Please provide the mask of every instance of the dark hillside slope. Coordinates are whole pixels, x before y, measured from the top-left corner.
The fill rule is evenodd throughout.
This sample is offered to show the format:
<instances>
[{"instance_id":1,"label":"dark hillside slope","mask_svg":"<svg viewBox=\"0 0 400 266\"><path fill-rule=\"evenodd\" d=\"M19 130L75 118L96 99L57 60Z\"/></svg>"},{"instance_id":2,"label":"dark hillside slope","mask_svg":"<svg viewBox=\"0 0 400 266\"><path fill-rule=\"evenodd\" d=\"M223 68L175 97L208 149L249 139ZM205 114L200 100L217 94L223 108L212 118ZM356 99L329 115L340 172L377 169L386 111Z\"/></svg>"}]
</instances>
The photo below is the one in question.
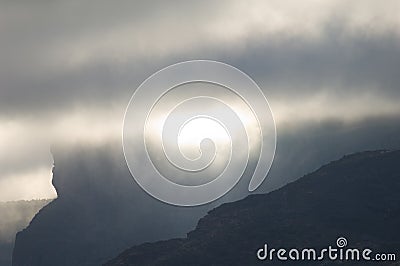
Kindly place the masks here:
<instances>
[{"instance_id":1,"label":"dark hillside slope","mask_svg":"<svg viewBox=\"0 0 400 266\"><path fill-rule=\"evenodd\" d=\"M111 261L107 265L244 265L278 265L276 257L274 261L257 261L256 251L266 243L272 248L299 248L336 246L336 239L342 236L348 239L348 248L367 247L376 252L396 253L398 264L400 256L400 151L376 151L353 154L328 164L290 184L282 188L267 194L252 195L242 200L217 207L199 221L196 229L188 234L187 238L144 244L130 248ZM308 262L304 265L328 265L338 263L325 260L321 262ZM287 262L283 264L299 265L299 262ZM394 262L388 262L383 265L392 265ZM344 265L355 265L354 261Z\"/></svg>"}]
</instances>

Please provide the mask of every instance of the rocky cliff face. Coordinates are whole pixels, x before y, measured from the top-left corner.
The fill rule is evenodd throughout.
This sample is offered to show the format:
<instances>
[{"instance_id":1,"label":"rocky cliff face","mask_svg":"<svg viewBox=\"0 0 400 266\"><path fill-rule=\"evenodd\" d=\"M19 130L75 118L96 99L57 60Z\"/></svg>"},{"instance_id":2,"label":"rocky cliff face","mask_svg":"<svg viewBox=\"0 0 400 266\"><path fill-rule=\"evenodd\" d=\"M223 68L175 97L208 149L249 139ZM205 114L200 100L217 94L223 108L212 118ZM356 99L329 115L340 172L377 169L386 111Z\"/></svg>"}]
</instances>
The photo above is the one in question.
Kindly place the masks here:
<instances>
[{"instance_id":1,"label":"rocky cliff face","mask_svg":"<svg viewBox=\"0 0 400 266\"><path fill-rule=\"evenodd\" d=\"M267 194L250 196L237 202L225 204L211 211L199 221L196 229L187 234L187 238L180 238L135 246L127 250L109 262L106 266L142 265L278 265L279 261L259 261L256 256L256 251L266 243L271 247L299 248L336 246L337 238L343 236L347 238L349 247L367 247L379 252L397 253L397 264L400 259L400 193L400 151L387 152L378 151L360 153L348 156L324 166L317 170L282 188ZM305 262L305 265L318 265L343 264L339 262L322 261L318 262ZM286 261L283 265L300 265L299 261L292 263ZM381 265L395 265L396 262L386 262ZM353 261L343 265L359 265Z\"/></svg>"},{"instance_id":2,"label":"rocky cliff face","mask_svg":"<svg viewBox=\"0 0 400 266\"><path fill-rule=\"evenodd\" d=\"M12 253L16 233L26 227L34 216L40 209L52 200L30 200L28 201L22 200L20 201L0 202L0 266L7 266L11 265Z\"/></svg>"},{"instance_id":3,"label":"rocky cliff face","mask_svg":"<svg viewBox=\"0 0 400 266\"><path fill-rule=\"evenodd\" d=\"M206 207L192 208L181 208L167 205L156 200L149 196L136 185L124 163L122 151L116 149L111 146L99 148L85 148L57 149L53 151L55 163L53 174L53 182L59 197L41 210L32 221L28 228L17 234L13 257L13 266L27 266L100 265L118 254L119 251L135 244L174 237L183 236L186 231L193 229L198 219L206 213Z\"/></svg>"}]
</instances>

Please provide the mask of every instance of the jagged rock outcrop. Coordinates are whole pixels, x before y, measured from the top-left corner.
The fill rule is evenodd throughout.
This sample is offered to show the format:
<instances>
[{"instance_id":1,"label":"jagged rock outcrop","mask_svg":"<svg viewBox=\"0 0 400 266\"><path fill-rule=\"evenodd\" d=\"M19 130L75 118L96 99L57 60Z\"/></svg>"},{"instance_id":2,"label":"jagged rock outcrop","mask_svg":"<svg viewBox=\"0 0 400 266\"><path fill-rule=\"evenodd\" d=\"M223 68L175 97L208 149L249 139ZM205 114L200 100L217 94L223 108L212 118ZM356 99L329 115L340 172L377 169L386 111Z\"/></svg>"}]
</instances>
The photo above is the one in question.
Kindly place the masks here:
<instances>
[{"instance_id":1,"label":"jagged rock outcrop","mask_svg":"<svg viewBox=\"0 0 400 266\"><path fill-rule=\"evenodd\" d=\"M199 221L196 229L187 234L187 238L180 238L135 246L125 251L105 265L109 266L144 265L280 265L278 261L258 261L256 251L266 243L271 247L299 248L335 246L335 240L342 235L348 239L348 245L352 247L367 247L379 252L397 253L397 260L400 260L400 151L374 151L354 154L328 164L290 184L282 188L267 194L253 195L236 202L224 204L211 211ZM327 260L316 262L304 261L304 265L365 265L365 261L358 264L354 261L346 263L339 261L334 262ZM291 263L287 261L282 265L303 265L297 261ZM397 265L393 262L385 262L381 265Z\"/></svg>"},{"instance_id":2,"label":"jagged rock outcrop","mask_svg":"<svg viewBox=\"0 0 400 266\"><path fill-rule=\"evenodd\" d=\"M62 148L54 149L53 153L55 164L53 171L53 184L57 191L59 197L49 204L38 213L27 228L17 234L13 255L13 266L79 266L100 265L118 254L119 251L135 244L174 237L183 236L186 231L193 229L198 219L206 213L208 206L193 208L181 208L165 204L152 198L139 188L129 173L124 160L122 152L118 145L100 147L73 147L69 149Z\"/></svg>"}]
</instances>

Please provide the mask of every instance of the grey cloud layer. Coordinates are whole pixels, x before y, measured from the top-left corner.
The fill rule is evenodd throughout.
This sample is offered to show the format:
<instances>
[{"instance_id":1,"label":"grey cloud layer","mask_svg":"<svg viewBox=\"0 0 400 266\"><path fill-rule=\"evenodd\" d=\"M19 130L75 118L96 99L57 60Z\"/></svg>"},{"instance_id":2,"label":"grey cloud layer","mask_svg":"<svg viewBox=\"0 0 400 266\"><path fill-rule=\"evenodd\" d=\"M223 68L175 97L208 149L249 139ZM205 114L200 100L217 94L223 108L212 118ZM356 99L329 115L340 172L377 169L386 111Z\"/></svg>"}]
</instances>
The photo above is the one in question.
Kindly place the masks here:
<instances>
[{"instance_id":1,"label":"grey cloud layer","mask_svg":"<svg viewBox=\"0 0 400 266\"><path fill-rule=\"evenodd\" d=\"M221 1L216 2L160 1L144 2L120 1L113 3L106 1L77 1L61 2L0 1L0 146L2 154L0 161L0 180L23 179L38 173L38 169L51 168L48 157L42 150L54 140L67 143L72 140L106 142L111 138L119 138L123 112L133 91L147 76L168 65L180 61L201 58L224 61L237 67L252 76L268 96L280 130L295 130L290 124L311 120L318 123L331 119L353 123L374 117L399 117L400 81L400 20L398 15L400 1L387 1L383 4L375 1L328 1L251 1ZM30 159L30 154L41 154ZM22 145L26 143L35 143L39 145Z\"/></svg>"},{"instance_id":2,"label":"grey cloud layer","mask_svg":"<svg viewBox=\"0 0 400 266\"><path fill-rule=\"evenodd\" d=\"M2 37L0 53L2 58L0 66L1 87L0 92L0 113L9 116L19 112L52 111L58 108L68 109L77 105L107 105L114 101L122 102L146 76L166 65L182 60L197 58L207 58L225 61L243 69L258 81L269 93L282 97L295 94L306 95L322 89L329 89L352 96L367 91L389 99L398 95L400 60L400 38L398 27L400 23L391 10L399 6L396 2L388 2L386 9L381 10L372 2L354 2L346 4L341 1L328 1L324 4L294 4L291 12L291 4L284 2L280 4L272 1L267 5L256 1L254 5L244 5L236 2L213 5L205 3L196 5L180 2L175 5L161 1L148 5L125 1L111 6L108 2L59 3L2 3L3 22L0 30ZM302 9L309 18L305 19L298 14ZM243 17L237 17L238 8L242 8Z\"/></svg>"}]
</instances>

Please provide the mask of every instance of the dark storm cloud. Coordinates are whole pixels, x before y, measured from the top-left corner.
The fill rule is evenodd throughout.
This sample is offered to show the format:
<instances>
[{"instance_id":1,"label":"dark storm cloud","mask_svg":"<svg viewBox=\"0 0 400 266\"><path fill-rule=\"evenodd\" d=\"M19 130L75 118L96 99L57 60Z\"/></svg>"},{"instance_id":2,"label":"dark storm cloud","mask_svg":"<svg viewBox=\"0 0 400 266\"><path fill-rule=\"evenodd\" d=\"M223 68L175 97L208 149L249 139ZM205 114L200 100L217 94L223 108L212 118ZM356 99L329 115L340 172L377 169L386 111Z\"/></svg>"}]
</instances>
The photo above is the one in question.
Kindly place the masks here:
<instances>
[{"instance_id":1,"label":"dark storm cloud","mask_svg":"<svg viewBox=\"0 0 400 266\"><path fill-rule=\"evenodd\" d=\"M294 97L305 97L318 91L327 90L341 97L352 97L361 93L372 93L379 97L399 97L400 39L395 19L391 24L379 19L383 15L377 12L376 18L350 30L350 11L344 11L341 17L329 13L323 18L309 18L316 28L317 33L312 33L300 23L291 25L290 17L281 18L289 21L287 26L267 29L270 13L266 8L262 23L247 25L247 17L229 19L229 13L235 16L235 4L227 5L221 2L218 6L205 4L193 6L182 2L177 6L159 1L149 5L127 2L111 6L107 2L61 3L15 3L7 2L2 4L1 51L0 75L1 79L0 100L0 115L9 117L38 112L53 112L82 105L107 106L126 102L134 88L151 73L167 65L178 61L196 58L207 58L228 62L242 69L256 79L265 90L277 98ZM221 24L230 34L222 38L216 35ZM234 34L243 27L247 35ZM260 4L261 15L264 7L261 3L255 3L254 9ZM330 8L320 5L315 12ZM286 6L273 6L279 10L287 10ZM188 20L187 26L182 26L181 20ZM342 6L341 2L337 0L337 6ZM357 2L354 6L364 6ZM243 8L251 10L250 5Z\"/></svg>"},{"instance_id":2,"label":"dark storm cloud","mask_svg":"<svg viewBox=\"0 0 400 266\"><path fill-rule=\"evenodd\" d=\"M319 91L326 91L344 98L357 96L361 93L370 93L389 100L399 96L400 74L400 38L388 32L379 37L359 35L337 40L336 36L326 32L324 37L317 41L301 41L297 43L290 40L281 40L278 45L269 44L269 38L257 40L239 54L220 51L219 47L203 52L190 53L192 57L199 57L214 58L234 65L251 75L267 93L278 98L293 97L307 97ZM127 99L135 88L151 73L168 64L187 59L188 52L182 55L162 60L155 59L152 64L139 60L134 62L100 61L91 62L87 65L69 69L55 69L41 75L25 78L25 74L14 73L2 79L2 86L6 90L1 90L0 107L3 114L27 113L71 108L77 104L85 105L109 105L109 103L120 103Z\"/></svg>"},{"instance_id":3,"label":"dark storm cloud","mask_svg":"<svg viewBox=\"0 0 400 266\"><path fill-rule=\"evenodd\" d=\"M388 32L379 37L359 36L351 36L345 39L337 39L336 33L332 35L327 31L323 39L316 41L302 41L298 43L288 40L283 40L277 45L269 44L269 38L249 44L249 49L244 50L239 54L233 53L229 54L217 48L203 52L197 52L195 57L215 58L233 64L252 76L268 94L280 98L289 96L306 97L323 90L342 97L353 97L361 93L371 93L389 100L393 97L399 97L400 70L400 38ZM30 77L24 79L24 74L15 73L2 79L2 87L7 89L1 91L0 106L3 114L32 112L51 109L60 109L70 108L76 104L107 105L111 102L123 102L146 77L163 66L181 60L188 59L187 53L178 57L161 60L154 60L151 65L140 60L133 62L97 61L70 69L55 69L41 75Z\"/></svg>"}]
</instances>

